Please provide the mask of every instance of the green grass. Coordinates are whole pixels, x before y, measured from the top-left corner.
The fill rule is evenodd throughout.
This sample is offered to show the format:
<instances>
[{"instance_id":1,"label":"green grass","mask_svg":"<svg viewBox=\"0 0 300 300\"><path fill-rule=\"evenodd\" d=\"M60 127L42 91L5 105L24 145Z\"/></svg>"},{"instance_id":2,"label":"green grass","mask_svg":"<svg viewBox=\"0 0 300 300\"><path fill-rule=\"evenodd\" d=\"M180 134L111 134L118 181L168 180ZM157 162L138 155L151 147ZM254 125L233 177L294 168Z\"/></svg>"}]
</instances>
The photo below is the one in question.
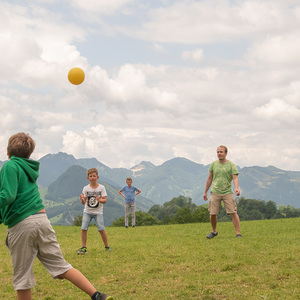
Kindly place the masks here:
<instances>
[{"instance_id":1,"label":"green grass","mask_svg":"<svg viewBox=\"0 0 300 300\"><path fill-rule=\"evenodd\" d=\"M63 213L60 214L54 217L49 219L51 223L55 223L59 221L63 215Z\"/></svg>"},{"instance_id":2,"label":"green grass","mask_svg":"<svg viewBox=\"0 0 300 300\"><path fill-rule=\"evenodd\" d=\"M300 218L295 219L287 219L241 222L243 238L236 239L232 222L218 223L219 236L211 240L206 239L206 234L210 233L210 224L193 224L126 228L110 227L106 228L112 252L105 252L100 236L95 227L90 228L88 234L88 254L84 256L77 256L76 251L80 246L80 227L74 227L54 226L62 250L67 261L77 268L101 291L111 294L117 299L239 299L300 299ZM37 259L34 268L37 285L32 289L33 299L88 299L90 298L67 281L53 280ZM5 226L1 226L0 235L1 244L0 249L1 299L17 299L12 287L12 268L8 250L4 245L6 234Z\"/></svg>"}]
</instances>

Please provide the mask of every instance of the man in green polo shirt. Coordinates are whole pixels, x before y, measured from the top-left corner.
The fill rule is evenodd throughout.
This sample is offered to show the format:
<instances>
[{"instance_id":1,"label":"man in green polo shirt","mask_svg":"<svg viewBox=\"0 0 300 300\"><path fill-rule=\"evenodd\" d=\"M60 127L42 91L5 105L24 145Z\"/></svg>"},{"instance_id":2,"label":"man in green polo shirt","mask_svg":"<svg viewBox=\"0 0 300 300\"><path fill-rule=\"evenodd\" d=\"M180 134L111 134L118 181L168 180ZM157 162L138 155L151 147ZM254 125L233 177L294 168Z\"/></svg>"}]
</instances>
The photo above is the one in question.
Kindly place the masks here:
<instances>
[{"instance_id":1,"label":"man in green polo shirt","mask_svg":"<svg viewBox=\"0 0 300 300\"><path fill-rule=\"evenodd\" d=\"M226 159L227 154L228 150L226 146L221 145L217 149L217 153L218 159L210 164L209 169L209 175L207 180L203 198L206 202L208 200L207 193L211 186L211 190L208 209L210 213L210 219L212 228L212 232L206 237L210 239L218 235L218 232L216 231L217 223L217 216L219 212L221 205L221 201L223 201L225 208L227 214L231 215L232 221L236 231L236 237L242 237L240 230L240 222L239 217L237 213L237 207L234 196L232 186L232 179L235 187L235 193L238 197L240 194L238 176L239 173L234 163Z\"/></svg>"}]
</instances>

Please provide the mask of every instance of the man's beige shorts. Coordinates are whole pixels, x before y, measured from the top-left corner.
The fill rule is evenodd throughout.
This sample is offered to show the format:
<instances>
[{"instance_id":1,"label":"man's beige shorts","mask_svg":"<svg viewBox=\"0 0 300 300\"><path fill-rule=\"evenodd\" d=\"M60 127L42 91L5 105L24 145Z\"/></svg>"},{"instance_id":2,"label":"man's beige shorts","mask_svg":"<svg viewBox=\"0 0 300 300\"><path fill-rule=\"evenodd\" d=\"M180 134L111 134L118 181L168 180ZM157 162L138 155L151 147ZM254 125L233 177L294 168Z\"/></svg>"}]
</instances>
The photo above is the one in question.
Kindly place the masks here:
<instances>
[{"instance_id":1,"label":"man's beige shorts","mask_svg":"<svg viewBox=\"0 0 300 300\"><path fill-rule=\"evenodd\" d=\"M45 213L41 213L30 216L14 226L8 229L6 244L9 248L13 266L13 275L14 289L17 290L31 289L35 284L33 269L33 263L36 257L37 257L49 273L55 278L72 268L72 266L64 260L61 250L56 238L56 234L51 225Z\"/></svg>"},{"instance_id":2,"label":"man's beige shorts","mask_svg":"<svg viewBox=\"0 0 300 300\"><path fill-rule=\"evenodd\" d=\"M235 199L233 193L227 194L218 194L211 192L210 196L209 205L208 209L211 215L217 215L219 212L221 205L221 201L225 202L224 203L225 209L227 214L237 213L237 207Z\"/></svg>"}]
</instances>

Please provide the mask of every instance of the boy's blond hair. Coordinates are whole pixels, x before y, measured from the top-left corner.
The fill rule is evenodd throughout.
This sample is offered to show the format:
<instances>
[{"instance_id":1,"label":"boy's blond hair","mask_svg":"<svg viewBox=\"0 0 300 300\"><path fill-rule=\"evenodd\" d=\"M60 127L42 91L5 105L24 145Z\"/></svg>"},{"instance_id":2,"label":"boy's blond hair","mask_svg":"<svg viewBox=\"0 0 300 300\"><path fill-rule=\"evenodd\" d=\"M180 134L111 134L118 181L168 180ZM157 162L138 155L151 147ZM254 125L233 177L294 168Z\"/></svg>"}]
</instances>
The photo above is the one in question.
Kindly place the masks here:
<instances>
[{"instance_id":1,"label":"boy's blond hair","mask_svg":"<svg viewBox=\"0 0 300 300\"><path fill-rule=\"evenodd\" d=\"M15 156L23 158L29 158L33 152L35 148L35 143L33 139L28 135L30 134L25 134L24 132L20 132L11 136L8 141L7 152L7 153L10 159L13 156Z\"/></svg>"},{"instance_id":2,"label":"boy's blond hair","mask_svg":"<svg viewBox=\"0 0 300 300\"><path fill-rule=\"evenodd\" d=\"M96 173L97 177L98 175L98 170L96 168L92 168L87 170L87 173L88 177L91 173Z\"/></svg>"}]
</instances>

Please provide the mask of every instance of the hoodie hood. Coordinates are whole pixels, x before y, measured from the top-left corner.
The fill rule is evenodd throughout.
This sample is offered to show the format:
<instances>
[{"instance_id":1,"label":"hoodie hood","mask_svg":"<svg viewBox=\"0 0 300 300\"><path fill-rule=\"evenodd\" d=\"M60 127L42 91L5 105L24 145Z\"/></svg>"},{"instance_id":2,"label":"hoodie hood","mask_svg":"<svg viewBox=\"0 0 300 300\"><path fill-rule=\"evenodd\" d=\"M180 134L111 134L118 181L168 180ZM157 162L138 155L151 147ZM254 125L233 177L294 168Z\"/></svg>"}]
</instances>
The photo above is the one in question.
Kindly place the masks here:
<instances>
[{"instance_id":1,"label":"hoodie hood","mask_svg":"<svg viewBox=\"0 0 300 300\"><path fill-rule=\"evenodd\" d=\"M41 164L37 161L29 159L17 157L18 156L13 156L9 159L12 161L17 164L20 168L22 168L28 177L29 181L33 182L37 182L36 181L39 176L39 164Z\"/></svg>"},{"instance_id":2,"label":"hoodie hood","mask_svg":"<svg viewBox=\"0 0 300 300\"><path fill-rule=\"evenodd\" d=\"M29 159L12 156L9 161L6 162L1 169L0 174L0 223L3 222L9 228L17 224L26 218L38 212L44 208L38 189L36 181L39 175L39 162Z\"/></svg>"}]
</instances>

